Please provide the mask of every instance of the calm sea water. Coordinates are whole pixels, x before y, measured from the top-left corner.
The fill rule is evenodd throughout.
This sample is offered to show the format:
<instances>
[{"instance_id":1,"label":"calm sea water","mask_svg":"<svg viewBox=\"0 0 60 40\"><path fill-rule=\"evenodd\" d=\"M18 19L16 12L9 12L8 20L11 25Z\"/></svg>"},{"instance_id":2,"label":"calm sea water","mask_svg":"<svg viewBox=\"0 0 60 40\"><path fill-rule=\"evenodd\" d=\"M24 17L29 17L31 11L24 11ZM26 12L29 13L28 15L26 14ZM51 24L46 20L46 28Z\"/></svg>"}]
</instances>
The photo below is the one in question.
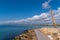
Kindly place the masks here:
<instances>
[{"instance_id":1,"label":"calm sea water","mask_svg":"<svg viewBox=\"0 0 60 40\"><path fill-rule=\"evenodd\" d=\"M37 27L31 26L22 26L10 25L0 25L0 40L10 40L14 37L20 34L25 30L36 28Z\"/></svg>"}]
</instances>

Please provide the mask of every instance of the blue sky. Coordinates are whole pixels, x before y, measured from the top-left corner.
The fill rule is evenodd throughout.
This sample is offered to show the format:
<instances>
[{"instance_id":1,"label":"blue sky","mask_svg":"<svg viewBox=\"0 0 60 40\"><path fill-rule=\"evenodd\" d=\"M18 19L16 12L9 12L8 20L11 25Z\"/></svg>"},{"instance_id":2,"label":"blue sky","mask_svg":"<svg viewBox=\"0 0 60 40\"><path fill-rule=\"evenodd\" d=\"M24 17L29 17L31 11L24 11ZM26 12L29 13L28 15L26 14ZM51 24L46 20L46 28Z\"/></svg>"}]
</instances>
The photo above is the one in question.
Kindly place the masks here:
<instances>
[{"instance_id":1,"label":"blue sky","mask_svg":"<svg viewBox=\"0 0 60 40\"><path fill-rule=\"evenodd\" d=\"M49 1L47 0L0 0L0 21L15 20L17 20L26 18L31 17L35 15L39 15L41 13L45 12L45 9L42 8L42 3L46 2L44 1ZM52 0L50 3L50 4L52 7L52 9L56 10L59 6L60 8L60 0Z\"/></svg>"}]
</instances>

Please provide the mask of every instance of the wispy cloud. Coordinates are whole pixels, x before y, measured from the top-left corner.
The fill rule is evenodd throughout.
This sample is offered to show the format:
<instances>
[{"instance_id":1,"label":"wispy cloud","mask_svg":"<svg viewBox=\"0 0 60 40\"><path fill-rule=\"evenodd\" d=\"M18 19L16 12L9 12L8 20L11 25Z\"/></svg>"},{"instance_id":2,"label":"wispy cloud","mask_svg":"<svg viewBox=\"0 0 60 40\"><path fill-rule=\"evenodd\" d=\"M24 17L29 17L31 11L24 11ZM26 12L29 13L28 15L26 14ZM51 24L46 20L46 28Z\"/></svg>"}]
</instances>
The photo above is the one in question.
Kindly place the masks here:
<instances>
[{"instance_id":1,"label":"wispy cloud","mask_svg":"<svg viewBox=\"0 0 60 40\"><path fill-rule=\"evenodd\" d=\"M45 8L50 8L49 2L50 4L51 0L47 0L49 1L44 1L46 2L42 3L42 7Z\"/></svg>"}]
</instances>

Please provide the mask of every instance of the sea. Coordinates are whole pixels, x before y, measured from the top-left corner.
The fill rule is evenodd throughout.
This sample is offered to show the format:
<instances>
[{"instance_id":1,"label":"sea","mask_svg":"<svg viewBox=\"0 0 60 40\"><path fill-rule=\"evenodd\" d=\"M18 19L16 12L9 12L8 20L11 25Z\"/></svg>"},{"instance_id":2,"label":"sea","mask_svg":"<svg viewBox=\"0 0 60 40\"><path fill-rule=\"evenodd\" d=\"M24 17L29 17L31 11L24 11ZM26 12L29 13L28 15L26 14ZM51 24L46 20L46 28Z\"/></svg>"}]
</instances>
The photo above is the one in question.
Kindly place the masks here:
<instances>
[{"instance_id":1,"label":"sea","mask_svg":"<svg viewBox=\"0 0 60 40\"><path fill-rule=\"evenodd\" d=\"M41 28L37 26L27 26L15 25L0 25L0 40L11 40L16 36L20 35L21 34L26 30L34 29L37 28Z\"/></svg>"}]
</instances>

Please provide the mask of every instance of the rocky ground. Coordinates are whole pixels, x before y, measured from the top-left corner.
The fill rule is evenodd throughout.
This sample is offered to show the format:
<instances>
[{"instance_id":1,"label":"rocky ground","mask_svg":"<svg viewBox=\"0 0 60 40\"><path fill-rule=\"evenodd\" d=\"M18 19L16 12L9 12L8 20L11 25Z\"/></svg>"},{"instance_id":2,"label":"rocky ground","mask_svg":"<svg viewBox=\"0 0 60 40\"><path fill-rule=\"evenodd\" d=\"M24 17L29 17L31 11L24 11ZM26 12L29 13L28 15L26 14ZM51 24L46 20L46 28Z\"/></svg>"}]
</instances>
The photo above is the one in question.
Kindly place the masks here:
<instances>
[{"instance_id":1,"label":"rocky ground","mask_svg":"<svg viewBox=\"0 0 60 40\"><path fill-rule=\"evenodd\" d=\"M60 30L56 28L41 28L39 29L41 33L49 38L51 39L49 40L60 40ZM22 34L20 35L15 37L13 40L38 40L36 34L34 30L27 30Z\"/></svg>"},{"instance_id":2,"label":"rocky ground","mask_svg":"<svg viewBox=\"0 0 60 40\"><path fill-rule=\"evenodd\" d=\"M24 33L20 35L15 37L13 40L37 40L36 34L35 34L34 30L26 30L25 33Z\"/></svg>"},{"instance_id":3,"label":"rocky ground","mask_svg":"<svg viewBox=\"0 0 60 40\"><path fill-rule=\"evenodd\" d=\"M46 36L47 36L51 39L49 40L60 40L60 29L56 28L41 28L40 31L42 33Z\"/></svg>"}]
</instances>

